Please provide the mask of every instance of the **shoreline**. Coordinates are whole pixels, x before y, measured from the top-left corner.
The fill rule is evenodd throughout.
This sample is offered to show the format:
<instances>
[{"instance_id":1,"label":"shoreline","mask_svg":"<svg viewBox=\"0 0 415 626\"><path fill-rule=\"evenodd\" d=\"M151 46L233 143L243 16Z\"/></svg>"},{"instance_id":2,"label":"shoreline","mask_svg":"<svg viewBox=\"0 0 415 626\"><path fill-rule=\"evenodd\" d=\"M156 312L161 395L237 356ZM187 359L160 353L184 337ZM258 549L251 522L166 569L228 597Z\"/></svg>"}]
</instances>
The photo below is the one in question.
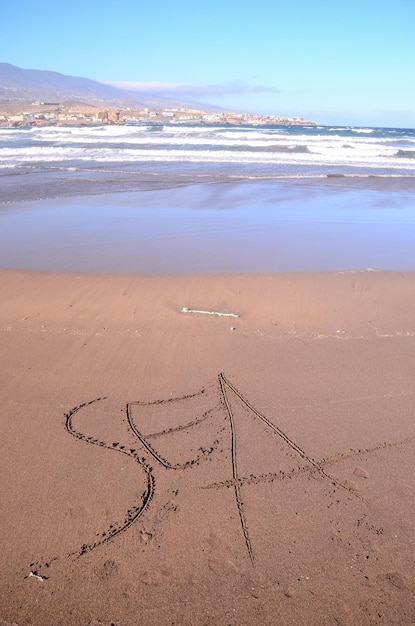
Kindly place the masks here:
<instances>
[{"instance_id":1,"label":"shoreline","mask_svg":"<svg viewBox=\"0 0 415 626\"><path fill-rule=\"evenodd\" d=\"M0 170L0 174L3 178L3 196L0 202L0 208L54 201L58 202L100 199L118 195L119 196L173 190L181 188L222 185L226 186L239 185L265 185L272 184L286 186L312 187L319 184L334 190L342 187L346 190L400 191L404 193L413 193L415 189L415 175L411 173L358 173L332 172L297 175L282 174L277 176L270 174L253 177L248 174L230 174L220 177L214 174L180 173L174 172L170 180L165 171L155 172L150 175L142 172L108 172L108 179L99 180L100 172L96 171L97 182L86 181L81 178L83 173L82 169L61 166L58 171L48 170L44 172L18 171L11 168ZM49 189L45 189L45 174L48 178L50 183L54 183L59 190L52 193ZM21 197L16 198L16 177L19 177ZM25 176L31 180L26 192L24 187ZM74 194L73 187L78 186L79 191ZM132 182L127 179L134 177L136 181ZM48 185L52 190L54 185ZM107 187L103 192L102 186Z\"/></svg>"},{"instance_id":2,"label":"shoreline","mask_svg":"<svg viewBox=\"0 0 415 626\"><path fill-rule=\"evenodd\" d=\"M167 189L154 189L6 204L0 206L0 266L28 268L42 270L163 274L301 271L339 271L347 269L414 270L413 242L415 235L412 182L405 179L358 179L332 178L317 182L303 181L222 182L193 184Z\"/></svg>"},{"instance_id":3,"label":"shoreline","mask_svg":"<svg viewBox=\"0 0 415 626\"><path fill-rule=\"evenodd\" d=\"M289 624L364 626L415 624L415 507L414 488L415 304L413 131L330 127L299 129L174 127L158 128L51 128L4 132L8 173L1 169L0 252L0 273L0 470L2 475L0 623L39 626L239 626Z\"/></svg>"}]
</instances>

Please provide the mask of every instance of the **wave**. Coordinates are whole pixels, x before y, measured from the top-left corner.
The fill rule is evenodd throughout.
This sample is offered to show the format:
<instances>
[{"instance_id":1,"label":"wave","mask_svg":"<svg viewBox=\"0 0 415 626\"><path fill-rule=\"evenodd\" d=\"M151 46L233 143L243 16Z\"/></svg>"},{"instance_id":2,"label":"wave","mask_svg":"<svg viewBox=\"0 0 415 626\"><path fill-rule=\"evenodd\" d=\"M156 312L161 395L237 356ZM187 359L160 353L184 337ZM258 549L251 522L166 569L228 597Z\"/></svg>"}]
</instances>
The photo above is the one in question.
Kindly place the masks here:
<instances>
[{"instance_id":1,"label":"wave","mask_svg":"<svg viewBox=\"0 0 415 626\"><path fill-rule=\"evenodd\" d=\"M352 170L376 172L403 173L415 172L415 131L406 132L395 129L376 129L339 126L299 127L261 127L216 125L210 126L158 124L107 125L107 126L36 127L29 129L0 129L0 168L27 167L34 166L38 168L65 165L87 168L94 162L101 164L112 163L132 167L139 163L164 162L182 167L184 163L195 164L211 163L220 167L222 163L229 163L242 169L248 165L289 170L297 167L306 168L311 171L333 169L343 172Z\"/></svg>"},{"instance_id":2,"label":"wave","mask_svg":"<svg viewBox=\"0 0 415 626\"><path fill-rule=\"evenodd\" d=\"M401 158L411 159L415 159L415 150L398 150L395 154L396 157Z\"/></svg>"},{"instance_id":3,"label":"wave","mask_svg":"<svg viewBox=\"0 0 415 626\"><path fill-rule=\"evenodd\" d=\"M153 140L160 137L178 141L182 140L198 142L214 139L218 142L227 141L236 143L263 142L276 142L290 138L296 142L315 143L327 141L345 141L346 136L353 142L371 142L406 141L410 142L414 139L412 134L399 131L392 132L392 129L380 129L341 127L269 127L221 126L198 126L194 125L180 126L161 124L155 125L127 124L123 125L64 127L51 126L47 127L36 127L29 129L0 129L1 139L12 141L23 137L37 139L41 141L51 139L63 143L75 141L110 141L114 139L130 141L142 138L149 137Z\"/></svg>"},{"instance_id":4,"label":"wave","mask_svg":"<svg viewBox=\"0 0 415 626\"><path fill-rule=\"evenodd\" d=\"M306 145L300 144L295 145L276 145L265 147L265 151L278 153L295 154L312 154L312 151Z\"/></svg>"},{"instance_id":5,"label":"wave","mask_svg":"<svg viewBox=\"0 0 415 626\"><path fill-rule=\"evenodd\" d=\"M249 129L243 130L238 129L238 130L219 129L217 133L217 137L222 137L226 139L241 140L269 140L276 137L274 135L281 136L281 131L261 131Z\"/></svg>"},{"instance_id":6,"label":"wave","mask_svg":"<svg viewBox=\"0 0 415 626\"><path fill-rule=\"evenodd\" d=\"M375 129L373 128L350 128L351 132L365 134L373 134L375 131Z\"/></svg>"}]
</instances>

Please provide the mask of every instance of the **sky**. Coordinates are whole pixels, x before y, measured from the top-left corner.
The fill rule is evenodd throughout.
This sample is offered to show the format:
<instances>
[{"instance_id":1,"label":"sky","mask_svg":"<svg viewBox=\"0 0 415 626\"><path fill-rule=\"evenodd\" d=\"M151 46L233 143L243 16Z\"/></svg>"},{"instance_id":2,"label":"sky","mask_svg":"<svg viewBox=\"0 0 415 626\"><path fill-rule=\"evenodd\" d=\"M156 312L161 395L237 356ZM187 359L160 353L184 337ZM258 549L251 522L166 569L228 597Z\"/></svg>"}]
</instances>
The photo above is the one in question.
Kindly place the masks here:
<instances>
[{"instance_id":1,"label":"sky","mask_svg":"<svg viewBox=\"0 0 415 626\"><path fill-rule=\"evenodd\" d=\"M225 109L275 115L301 116L319 123L406 127L415 128L415 0L409 0L248 0L212 0L201 4L188 0L159 0L155 1L127 0L120 2L71 0L62 4L51 0L14 0L3 4L0 27L0 60L27 69L40 69L120 84L150 93L216 105Z\"/></svg>"}]
</instances>

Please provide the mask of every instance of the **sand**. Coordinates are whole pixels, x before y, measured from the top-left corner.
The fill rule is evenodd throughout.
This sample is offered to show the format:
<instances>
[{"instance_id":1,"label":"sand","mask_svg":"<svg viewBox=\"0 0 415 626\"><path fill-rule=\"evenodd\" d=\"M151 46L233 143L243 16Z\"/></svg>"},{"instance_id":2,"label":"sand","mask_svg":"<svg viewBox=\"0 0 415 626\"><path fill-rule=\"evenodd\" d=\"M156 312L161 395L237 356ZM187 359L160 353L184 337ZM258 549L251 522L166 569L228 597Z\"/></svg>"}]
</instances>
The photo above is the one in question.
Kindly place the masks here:
<instances>
[{"instance_id":1,"label":"sand","mask_svg":"<svg viewBox=\"0 0 415 626\"><path fill-rule=\"evenodd\" d=\"M415 375L415 274L384 272L171 276L64 274L1 270L0 274L1 550L0 624L44 626L307 624L394 624L415 624L415 500L414 495ZM240 315L233 317L181 312L182 307Z\"/></svg>"},{"instance_id":2,"label":"sand","mask_svg":"<svg viewBox=\"0 0 415 626\"><path fill-rule=\"evenodd\" d=\"M415 179L373 178L343 178L299 180L240 181L185 185L167 189L54 198L39 201L15 201L0 205L0 267L59 272L109 272L141 274L197 274L323 271L366 268L414 271L415 218L414 213ZM48 175L43 174L42 194L55 189ZM11 192L19 198L22 181L16 189L16 176L12 176ZM80 191L74 183L70 188Z\"/></svg>"}]
</instances>

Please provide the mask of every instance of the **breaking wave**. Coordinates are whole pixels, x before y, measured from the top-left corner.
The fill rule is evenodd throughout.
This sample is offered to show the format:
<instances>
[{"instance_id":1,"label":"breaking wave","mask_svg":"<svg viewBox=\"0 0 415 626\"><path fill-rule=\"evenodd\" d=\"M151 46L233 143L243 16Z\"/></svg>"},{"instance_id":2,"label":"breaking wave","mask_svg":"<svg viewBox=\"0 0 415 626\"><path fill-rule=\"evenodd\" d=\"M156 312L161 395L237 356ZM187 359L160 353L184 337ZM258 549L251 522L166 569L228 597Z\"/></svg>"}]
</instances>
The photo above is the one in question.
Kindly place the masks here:
<instances>
[{"instance_id":1,"label":"breaking wave","mask_svg":"<svg viewBox=\"0 0 415 626\"><path fill-rule=\"evenodd\" d=\"M397 157L407 159L415 159L415 150L398 150L395 155Z\"/></svg>"},{"instance_id":2,"label":"breaking wave","mask_svg":"<svg viewBox=\"0 0 415 626\"><path fill-rule=\"evenodd\" d=\"M300 167L302 175L324 174L333 170L342 174L373 175L415 175L414 163L415 153L415 130L349 127L345 126L277 126L221 125L125 124L121 125L15 128L0 128L0 168L23 169L32 166L70 166L80 170L94 164L114 163L140 167L140 164L163 163L170 167L175 163L181 168L187 163L198 164L201 174L206 166L220 168L221 164L232 163L236 167L273 167L276 174L296 175Z\"/></svg>"}]
</instances>

